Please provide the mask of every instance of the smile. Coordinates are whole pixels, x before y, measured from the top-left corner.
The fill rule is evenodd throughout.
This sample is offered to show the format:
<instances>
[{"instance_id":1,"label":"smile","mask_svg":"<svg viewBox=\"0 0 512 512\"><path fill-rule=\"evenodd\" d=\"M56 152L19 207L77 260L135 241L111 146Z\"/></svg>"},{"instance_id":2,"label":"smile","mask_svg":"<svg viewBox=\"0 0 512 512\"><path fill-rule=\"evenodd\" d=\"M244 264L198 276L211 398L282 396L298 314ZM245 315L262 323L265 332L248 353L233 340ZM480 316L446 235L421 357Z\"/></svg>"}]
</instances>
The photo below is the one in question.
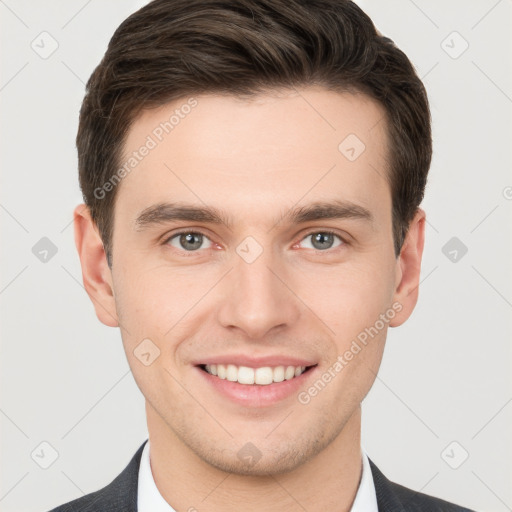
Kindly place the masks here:
<instances>
[{"instance_id":1,"label":"smile","mask_svg":"<svg viewBox=\"0 0 512 512\"><path fill-rule=\"evenodd\" d=\"M221 379L248 385L269 385L273 383L277 383L292 379L299 376L306 371L309 367L303 366L278 366L274 367L266 366L257 368L253 368L245 366L239 366L232 364L209 364L202 366L206 372Z\"/></svg>"}]
</instances>

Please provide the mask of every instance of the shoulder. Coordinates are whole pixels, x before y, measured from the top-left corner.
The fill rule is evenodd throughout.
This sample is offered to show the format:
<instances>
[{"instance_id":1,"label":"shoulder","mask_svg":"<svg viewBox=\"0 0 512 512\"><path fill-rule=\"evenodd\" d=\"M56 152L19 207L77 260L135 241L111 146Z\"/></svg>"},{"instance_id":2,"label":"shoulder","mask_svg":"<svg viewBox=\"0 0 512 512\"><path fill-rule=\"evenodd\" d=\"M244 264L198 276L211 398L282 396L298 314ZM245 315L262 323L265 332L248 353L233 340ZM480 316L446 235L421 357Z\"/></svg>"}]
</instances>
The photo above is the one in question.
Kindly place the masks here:
<instances>
[{"instance_id":1,"label":"shoulder","mask_svg":"<svg viewBox=\"0 0 512 512\"><path fill-rule=\"evenodd\" d=\"M137 508L137 497L138 475L140 460L146 440L139 448L123 471L110 483L101 489L61 505L48 512L136 512Z\"/></svg>"},{"instance_id":2,"label":"shoulder","mask_svg":"<svg viewBox=\"0 0 512 512\"><path fill-rule=\"evenodd\" d=\"M369 460L375 487L379 512L475 512L470 509L448 502L444 500L409 489L399 484L392 482L386 478L373 462Z\"/></svg>"}]
</instances>

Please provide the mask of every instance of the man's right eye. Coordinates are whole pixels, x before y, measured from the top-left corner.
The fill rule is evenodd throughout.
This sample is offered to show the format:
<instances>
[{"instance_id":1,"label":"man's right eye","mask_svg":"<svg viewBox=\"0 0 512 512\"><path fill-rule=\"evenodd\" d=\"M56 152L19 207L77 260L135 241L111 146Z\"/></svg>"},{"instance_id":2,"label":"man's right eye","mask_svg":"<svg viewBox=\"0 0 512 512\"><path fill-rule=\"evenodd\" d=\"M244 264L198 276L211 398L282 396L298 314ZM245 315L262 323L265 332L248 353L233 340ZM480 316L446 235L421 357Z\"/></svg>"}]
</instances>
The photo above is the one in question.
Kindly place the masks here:
<instances>
[{"instance_id":1,"label":"man's right eye","mask_svg":"<svg viewBox=\"0 0 512 512\"><path fill-rule=\"evenodd\" d=\"M211 248L211 242L208 237L204 234L200 232L190 231L180 231L182 232L175 233L168 237L163 243L165 245L170 245L175 248L181 250L188 252L195 252L200 249L204 241L206 240L210 243L206 248Z\"/></svg>"}]
</instances>

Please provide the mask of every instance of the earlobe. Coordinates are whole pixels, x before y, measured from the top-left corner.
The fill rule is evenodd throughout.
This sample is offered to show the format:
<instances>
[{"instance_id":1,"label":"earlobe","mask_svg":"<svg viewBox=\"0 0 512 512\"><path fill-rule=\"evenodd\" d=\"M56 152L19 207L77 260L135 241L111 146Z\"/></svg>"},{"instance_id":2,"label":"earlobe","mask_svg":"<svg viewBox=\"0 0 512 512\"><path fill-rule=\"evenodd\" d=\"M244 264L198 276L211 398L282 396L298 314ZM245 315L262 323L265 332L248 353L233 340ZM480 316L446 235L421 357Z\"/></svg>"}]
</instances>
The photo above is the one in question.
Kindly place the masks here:
<instances>
[{"instance_id":1,"label":"earlobe","mask_svg":"<svg viewBox=\"0 0 512 512\"><path fill-rule=\"evenodd\" d=\"M397 261L397 280L393 302L401 304L401 310L390 323L390 326L396 327L402 324L409 318L413 311L418 299L422 255L424 246L425 228L426 215L422 209L418 208L415 216L411 222L401 252Z\"/></svg>"},{"instance_id":2,"label":"earlobe","mask_svg":"<svg viewBox=\"0 0 512 512\"><path fill-rule=\"evenodd\" d=\"M89 208L84 204L79 204L74 211L74 229L75 243L80 259L84 286L94 306L97 317L105 325L115 327L119 326L115 304L111 272L108 266L103 244L96 225L91 217Z\"/></svg>"}]
</instances>

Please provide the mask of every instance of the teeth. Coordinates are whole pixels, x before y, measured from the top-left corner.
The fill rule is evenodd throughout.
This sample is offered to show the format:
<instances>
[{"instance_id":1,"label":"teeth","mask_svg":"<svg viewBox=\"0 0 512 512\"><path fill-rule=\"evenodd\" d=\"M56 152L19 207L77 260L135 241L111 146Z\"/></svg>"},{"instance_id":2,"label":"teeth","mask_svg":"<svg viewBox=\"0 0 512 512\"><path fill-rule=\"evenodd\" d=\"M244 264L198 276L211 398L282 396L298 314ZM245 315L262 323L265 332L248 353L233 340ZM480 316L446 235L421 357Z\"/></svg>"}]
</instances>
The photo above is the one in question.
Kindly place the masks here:
<instances>
[{"instance_id":1,"label":"teeth","mask_svg":"<svg viewBox=\"0 0 512 512\"><path fill-rule=\"evenodd\" d=\"M253 369L252 368L244 367L239 367L238 370L237 380L239 383L251 385L255 383L255 373Z\"/></svg>"},{"instance_id":2,"label":"teeth","mask_svg":"<svg viewBox=\"0 0 512 512\"><path fill-rule=\"evenodd\" d=\"M261 385L267 385L273 383L273 369L270 367L261 367L253 370L255 375L254 380L255 383Z\"/></svg>"},{"instance_id":3,"label":"teeth","mask_svg":"<svg viewBox=\"0 0 512 512\"><path fill-rule=\"evenodd\" d=\"M253 368L242 366L238 366L231 364L226 365L219 364L205 365L207 373L215 375L222 379L249 385L255 384L260 385L267 385L276 382L281 382L285 380L290 380L301 375L305 370L306 366L286 366Z\"/></svg>"},{"instance_id":4,"label":"teeth","mask_svg":"<svg viewBox=\"0 0 512 512\"><path fill-rule=\"evenodd\" d=\"M285 370L284 366L280 366L273 369L273 381L276 382L280 382L284 381L285 377Z\"/></svg>"},{"instance_id":5,"label":"teeth","mask_svg":"<svg viewBox=\"0 0 512 512\"><path fill-rule=\"evenodd\" d=\"M231 364L228 364L226 370L226 379L233 382L237 381L238 377L238 371L237 367Z\"/></svg>"},{"instance_id":6,"label":"teeth","mask_svg":"<svg viewBox=\"0 0 512 512\"><path fill-rule=\"evenodd\" d=\"M295 375L295 367L291 366L288 366L285 371L285 376L284 374L285 380L289 380L293 378Z\"/></svg>"},{"instance_id":7,"label":"teeth","mask_svg":"<svg viewBox=\"0 0 512 512\"><path fill-rule=\"evenodd\" d=\"M217 376L222 379L226 379L226 367L223 365L217 365ZM213 365L211 366L216 366L214 365Z\"/></svg>"}]
</instances>

